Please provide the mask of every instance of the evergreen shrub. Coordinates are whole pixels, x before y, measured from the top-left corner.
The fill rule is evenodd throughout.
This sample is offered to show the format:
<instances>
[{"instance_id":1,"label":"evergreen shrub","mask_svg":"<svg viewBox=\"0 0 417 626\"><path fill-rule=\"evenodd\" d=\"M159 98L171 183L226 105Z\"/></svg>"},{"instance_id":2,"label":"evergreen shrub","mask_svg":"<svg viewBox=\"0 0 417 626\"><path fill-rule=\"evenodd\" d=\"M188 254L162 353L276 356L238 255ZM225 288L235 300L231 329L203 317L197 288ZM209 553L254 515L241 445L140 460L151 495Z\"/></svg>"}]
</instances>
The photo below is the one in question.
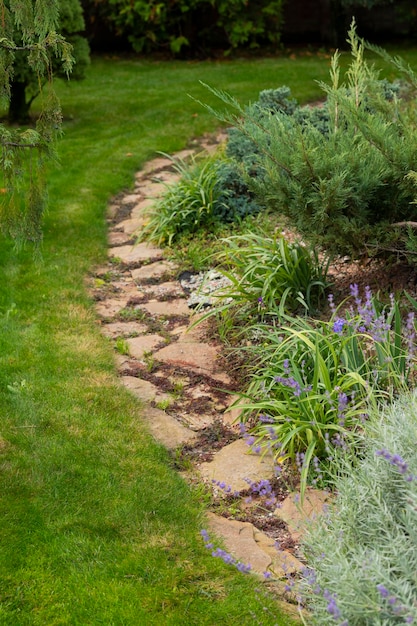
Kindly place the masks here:
<instances>
[{"instance_id":1,"label":"evergreen shrub","mask_svg":"<svg viewBox=\"0 0 417 626\"><path fill-rule=\"evenodd\" d=\"M238 114L216 114L223 120L234 125L226 153L237 159L246 171L248 180L262 204L286 216L302 235L333 253L359 255L375 253L398 237L394 224L413 219L415 190L408 173L417 170L415 103L402 101L397 94L397 88L379 79L378 72L364 60L365 43L359 40L353 23L349 32L352 60L346 76L346 83L340 83L338 53L333 57L331 73L332 83L321 85L327 96L325 106L316 108L298 107L290 98L288 88L262 93L259 102L244 109L228 94L212 90L224 101L236 109ZM413 87L417 87L417 76L398 59L389 60L412 81ZM386 52L376 50L386 58Z\"/></svg>"}]
</instances>

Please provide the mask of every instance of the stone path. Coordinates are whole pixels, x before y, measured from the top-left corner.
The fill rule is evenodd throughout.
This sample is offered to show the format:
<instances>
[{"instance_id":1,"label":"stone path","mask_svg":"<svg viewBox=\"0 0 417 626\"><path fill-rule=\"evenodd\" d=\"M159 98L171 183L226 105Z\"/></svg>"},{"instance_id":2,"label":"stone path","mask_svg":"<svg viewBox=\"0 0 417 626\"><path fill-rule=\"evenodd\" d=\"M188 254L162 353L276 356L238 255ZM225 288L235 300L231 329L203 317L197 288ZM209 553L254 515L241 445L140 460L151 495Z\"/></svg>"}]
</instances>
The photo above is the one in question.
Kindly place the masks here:
<instances>
[{"instance_id":1,"label":"stone path","mask_svg":"<svg viewBox=\"0 0 417 626\"><path fill-rule=\"evenodd\" d=\"M108 210L109 234L109 262L96 270L91 280L91 289L103 333L114 343L117 366L122 384L143 403L143 417L152 435L172 452L186 445L194 445L209 427L230 429L230 442L194 468L208 485L224 483L239 492L248 488L246 478L254 482L274 477L273 459L252 453L245 441L231 427L231 416L238 419L238 411L226 411L233 400L233 386L229 374L222 369L220 356L221 346L206 336L204 325L190 328L193 312L187 304L187 297L178 280L178 268L164 257L164 250L146 243L136 243L135 236L146 223L146 210L165 190L163 183L173 183L177 178L170 159L159 157L148 163L136 176L134 190L114 199ZM244 563L250 563L254 572L260 574L268 572L277 579L289 579L304 567L293 551L276 549L274 540L248 522L238 521L210 513L207 517L207 530L222 539L227 550ZM299 540L305 520L319 513L327 497L310 493L306 510L301 513L290 495L274 513L284 520L295 541ZM211 150L216 141L204 144L202 149ZM176 156L187 158L193 151L184 151Z\"/></svg>"}]
</instances>

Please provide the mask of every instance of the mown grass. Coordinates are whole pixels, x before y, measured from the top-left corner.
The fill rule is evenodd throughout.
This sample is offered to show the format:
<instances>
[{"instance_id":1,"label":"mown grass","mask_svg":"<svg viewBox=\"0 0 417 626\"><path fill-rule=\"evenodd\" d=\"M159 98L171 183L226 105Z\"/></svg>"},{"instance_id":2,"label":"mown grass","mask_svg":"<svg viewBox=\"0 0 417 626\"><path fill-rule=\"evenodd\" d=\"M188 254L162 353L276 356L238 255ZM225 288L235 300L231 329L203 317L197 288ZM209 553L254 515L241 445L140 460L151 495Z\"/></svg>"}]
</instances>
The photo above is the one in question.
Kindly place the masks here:
<instances>
[{"instance_id":1,"label":"mown grass","mask_svg":"<svg viewBox=\"0 0 417 626\"><path fill-rule=\"evenodd\" d=\"M65 134L60 143L61 168L50 172L49 210L44 223L43 261L35 262L30 248L17 253L9 241L1 239L0 260L0 491L1 495L0 590L0 625L102 625L253 624L252 610L261 615L264 623L290 624L289 618L282 616L273 601L259 600L254 579L240 575L210 557L199 538L204 503L173 470L167 452L152 441L141 419L141 406L118 384L109 343L102 337L84 283L90 268L106 260L106 205L113 194L132 185L134 172L158 151L172 152L184 147L190 138L215 129L217 122L187 94L215 105L212 96L198 83L199 79L229 91L243 101L255 100L259 90L285 83L292 87L294 96L304 101L317 99L321 92L313 80L327 77L329 59L305 56L298 59L241 60L213 63L167 63L129 59L95 59L84 83L58 84L65 117ZM269 616L261 609L266 602L276 615Z\"/></svg>"}]
</instances>

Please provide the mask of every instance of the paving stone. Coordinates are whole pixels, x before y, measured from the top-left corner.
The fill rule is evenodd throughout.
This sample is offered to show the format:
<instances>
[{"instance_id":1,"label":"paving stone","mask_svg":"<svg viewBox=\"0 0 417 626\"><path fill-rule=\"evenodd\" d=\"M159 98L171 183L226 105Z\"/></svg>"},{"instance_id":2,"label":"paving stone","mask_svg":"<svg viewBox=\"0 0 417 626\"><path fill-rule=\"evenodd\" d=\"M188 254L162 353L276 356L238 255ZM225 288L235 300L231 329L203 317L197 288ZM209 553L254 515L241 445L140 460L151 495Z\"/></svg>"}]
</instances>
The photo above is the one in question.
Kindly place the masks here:
<instances>
[{"instance_id":1,"label":"paving stone","mask_svg":"<svg viewBox=\"0 0 417 626\"><path fill-rule=\"evenodd\" d=\"M147 243L137 243L139 244L114 247L109 249L109 256L113 258L120 259L121 262L127 265L145 261L150 261L158 259L163 256L163 250Z\"/></svg>"},{"instance_id":2,"label":"paving stone","mask_svg":"<svg viewBox=\"0 0 417 626\"><path fill-rule=\"evenodd\" d=\"M116 316L126 305L126 300L116 299L107 299L97 303L95 308L98 315L105 319L110 319Z\"/></svg>"},{"instance_id":3,"label":"paving stone","mask_svg":"<svg viewBox=\"0 0 417 626\"><path fill-rule=\"evenodd\" d=\"M331 502L331 497L329 493L324 491L307 487L302 505L299 501L298 497L294 495L288 496L275 511L275 515L287 523L289 531L294 541L298 542L302 537L308 524L326 511Z\"/></svg>"},{"instance_id":4,"label":"paving stone","mask_svg":"<svg viewBox=\"0 0 417 626\"><path fill-rule=\"evenodd\" d=\"M155 334L149 334L145 335L142 335L138 337L130 338L126 339L129 349L129 355L139 360L143 358L145 353L151 352L160 344L164 341L164 338L159 335Z\"/></svg>"},{"instance_id":5,"label":"paving stone","mask_svg":"<svg viewBox=\"0 0 417 626\"><path fill-rule=\"evenodd\" d=\"M218 352L216 348L207 344L199 343L183 343L177 341L159 350L156 355L157 359L168 364L175 365L188 369L192 369L197 372L209 375L215 374L217 370L216 361Z\"/></svg>"},{"instance_id":6,"label":"paving stone","mask_svg":"<svg viewBox=\"0 0 417 626\"><path fill-rule=\"evenodd\" d=\"M166 187L162 183L145 181L145 183L139 184L137 188L142 196L147 199L156 199L160 197L166 192Z\"/></svg>"},{"instance_id":7,"label":"paving stone","mask_svg":"<svg viewBox=\"0 0 417 626\"><path fill-rule=\"evenodd\" d=\"M300 561L292 554L289 551L277 549L275 540L267 535L263 532L255 528L254 531L254 538L259 548L271 557L271 563L268 569L278 578L285 578L289 575L296 573L301 572L304 567L303 563Z\"/></svg>"},{"instance_id":8,"label":"paving stone","mask_svg":"<svg viewBox=\"0 0 417 626\"><path fill-rule=\"evenodd\" d=\"M128 194L124 196L121 200L121 204L126 205L130 204L137 203L141 200L141 194L139 193L131 193L133 194Z\"/></svg>"},{"instance_id":9,"label":"paving stone","mask_svg":"<svg viewBox=\"0 0 417 626\"><path fill-rule=\"evenodd\" d=\"M127 219L117 224L119 228L128 235L133 235L138 236L138 235L146 224L146 220L143 217L139 218L132 219Z\"/></svg>"},{"instance_id":10,"label":"paving stone","mask_svg":"<svg viewBox=\"0 0 417 626\"><path fill-rule=\"evenodd\" d=\"M163 260L158 262L152 263L131 271L131 275L134 281L138 283L152 279L157 279L167 274L173 274L177 269L177 265L171 262Z\"/></svg>"},{"instance_id":11,"label":"paving stone","mask_svg":"<svg viewBox=\"0 0 417 626\"><path fill-rule=\"evenodd\" d=\"M226 549L229 552L238 560L245 564L250 564L252 571L261 574L267 571L272 563L272 558L259 547L254 538L254 527L251 523L227 519L211 513L207 513L207 518L209 534L213 533L222 539Z\"/></svg>"},{"instance_id":12,"label":"paving stone","mask_svg":"<svg viewBox=\"0 0 417 626\"><path fill-rule=\"evenodd\" d=\"M235 407L231 409L228 408L239 399L240 400L242 398L235 394L230 397L227 409L223 413L222 419L224 423L228 425L234 429L239 430L239 425L240 419L242 412L242 408Z\"/></svg>"},{"instance_id":13,"label":"paving stone","mask_svg":"<svg viewBox=\"0 0 417 626\"><path fill-rule=\"evenodd\" d=\"M190 314L190 312L185 300L186 299L177 299L173 300L161 301L156 300L152 300L146 303L139 305L144 309L152 315L159 316L186 316Z\"/></svg>"},{"instance_id":14,"label":"paving stone","mask_svg":"<svg viewBox=\"0 0 417 626\"><path fill-rule=\"evenodd\" d=\"M252 482L257 482L263 479L271 479L274 475L274 465L272 457L266 455L265 457L251 453L249 448L245 441L239 439L224 447L220 451L215 453L212 461L202 463L199 468L203 478L210 482L213 480L223 482L230 486L233 492L245 490L249 487L245 479L249 479Z\"/></svg>"},{"instance_id":15,"label":"paving stone","mask_svg":"<svg viewBox=\"0 0 417 626\"><path fill-rule=\"evenodd\" d=\"M118 246L126 244L130 242L131 238L126 232L120 231L109 231L108 236L108 242L110 246Z\"/></svg>"},{"instance_id":16,"label":"paving stone","mask_svg":"<svg viewBox=\"0 0 417 626\"><path fill-rule=\"evenodd\" d=\"M132 209L131 214L131 218L135 218L142 217L146 214L146 211L154 205L154 200L153 200L149 198L142 198Z\"/></svg>"},{"instance_id":17,"label":"paving stone","mask_svg":"<svg viewBox=\"0 0 417 626\"><path fill-rule=\"evenodd\" d=\"M185 149L181 151L180 151L175 154L175 159L178 160L187 160L187 159L195 154L195 151L191 149Z\"/></svg>"},{"instance_id":18,"label":"paving stone","mask_svg":"<svg viewBox=\"0 0 417 626\"><path fill-rule=\"evenodd\" d=\"M184 410L179 409L177 412L177 416L181 418L181 422L187 425L191 430L195 431L199 431L204 429L210 426L215 422L216 416L199 413L188 412Z\"/></svg>"},{"instance_id":19,"label":"paving stone","mask_svg":"<svg viewBox=\"0 0 417 626\"><path fill-rule=\"evenodd\" d=\"M185 444L194 441L197 435L189 429L181 424L173 417L161 410L147 406L143 412L142 417L154 438L167 448L173 450Z\"/></svg>"},{"instance_id":20,"label":"paving stone","mask_svg":"<svg viewBox=\"0 0 417 626\"><path fill-rule=\"evenodd\" d=\"M121 381L125 387L134 393L134 395L144 402L150 402L155 401L155 402L172 400L171 395L161 392L157 386L148 381L132 376L122 376Z\"/></svg>"},{"instance_id":21,"label":"paving stone","mask_svg":"<svg viewBox=\"0 0 417 626\"><path fill-rule=\"evenodd\" d=\"M155 172L163 169L172 167L173 163L171 159L166 157L158 157L151 160L146 163L141 171L136 174L136 178L140 178L148 175L153 172Z\"/></svg>"},{"instance_id":22,"label":"paving stone","mask_svg":"<svg viewBox=\"0 0 417 626\"><path fill-rule=\"evenodd\" d=\"M181 176L179 173L167 170L162 170L155 175L155 179L162 182L166 185L170 185L174 184L180 180Z\"/></svg>"},{"instance_id":23,"label":"paving stone","mask_svg":"<svg viewBox=\"0 0 417 626\"><path fill-rule=\"evenodd\" d=\"M147 332L148 329L146 325L133 321L131 322L113 322L106 324L102 324L101 329L102 333L107 337L115 339L119 337L124 338L142 334Z\"/></svg>"}]
</instances>

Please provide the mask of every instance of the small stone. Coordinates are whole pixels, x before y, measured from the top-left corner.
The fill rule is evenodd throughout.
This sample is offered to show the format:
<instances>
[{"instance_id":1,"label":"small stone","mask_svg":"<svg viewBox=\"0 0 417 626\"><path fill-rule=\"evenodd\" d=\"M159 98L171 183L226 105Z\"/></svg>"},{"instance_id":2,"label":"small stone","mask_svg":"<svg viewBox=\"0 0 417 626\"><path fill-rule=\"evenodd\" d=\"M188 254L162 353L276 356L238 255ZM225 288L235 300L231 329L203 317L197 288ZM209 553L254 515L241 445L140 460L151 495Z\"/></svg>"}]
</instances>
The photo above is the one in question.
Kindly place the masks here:
<instances>
[{"instance_id":1,"label":"small stone","mask_svg":"<svg viewBox=\"0 0 417 626\"><path fill-rule=\"evenodd\" d=\"M121 201L121 204L125 205L137 203L139 202L141 198L140 194L136 193L132 194L129 194L124 196Z\"/></svg>"}]
</instances>

